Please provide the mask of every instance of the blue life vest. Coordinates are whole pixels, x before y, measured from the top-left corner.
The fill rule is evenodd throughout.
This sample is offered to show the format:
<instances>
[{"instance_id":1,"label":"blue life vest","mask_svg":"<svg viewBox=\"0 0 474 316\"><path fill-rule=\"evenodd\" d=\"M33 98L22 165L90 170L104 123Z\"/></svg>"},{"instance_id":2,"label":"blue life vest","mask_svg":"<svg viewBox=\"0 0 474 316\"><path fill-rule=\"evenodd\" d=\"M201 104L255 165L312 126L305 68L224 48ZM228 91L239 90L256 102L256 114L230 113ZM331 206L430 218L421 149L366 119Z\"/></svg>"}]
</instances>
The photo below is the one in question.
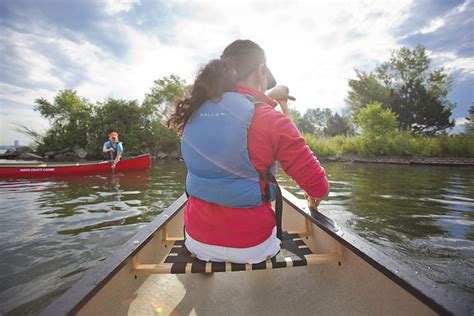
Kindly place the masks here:
<instances>
[{"instance_id":1,"label":"blue life vest","mask_svg":"<svg viewBox=\"0 0 474 316\"><path fill-rule=\"evenodd\" d=\"M187 123L184 129L181 145L182 153L188 172L186 180L186 189L188 194L203 200L230 207L247 208L262 204L263 201L272 201L275 196L275 184L269 184L270 190L266 195L261 193L260 182L261 176L250 161L248 149L248 130L254 114L255 106L251 101L244 96L237 93L225 92L219 102L207 101L201 106ZM275 176L275 164L268 170Z\"/></svg>"},{"instance_id":2,"label":"blue life vest","mask_svg":"<svg viewBox=\"0 0 474 316\"><path fill-rule=\"evenodd\" d=\"M109 140L108 140L104 143L103 147L104 147L107 149L113 148L115 149L112 153L112 159L115 159L117 155L119 152L123 152L123 146L121 142L115 143L113 143ZM111 160L110 153L108 152L109 153L104 153L104 160Z\"/></svg>"}]
</instances>

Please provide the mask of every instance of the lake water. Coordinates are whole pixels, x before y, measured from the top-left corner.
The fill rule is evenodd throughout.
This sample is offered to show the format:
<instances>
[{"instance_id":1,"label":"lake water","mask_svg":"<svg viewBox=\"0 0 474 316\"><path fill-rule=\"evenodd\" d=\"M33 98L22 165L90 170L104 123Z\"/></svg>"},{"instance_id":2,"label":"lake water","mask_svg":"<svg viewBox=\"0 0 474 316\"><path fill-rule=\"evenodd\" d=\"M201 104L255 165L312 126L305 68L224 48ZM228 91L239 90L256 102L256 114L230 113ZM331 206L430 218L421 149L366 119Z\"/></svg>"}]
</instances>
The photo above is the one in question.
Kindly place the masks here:
<instances>
[{"instance_id":1,"label":"lake water","mask_svg":"<svg viewBox=\"0 0 474 316\"><path fill-rule=\"evenodd\" d=\"M83 273L103 260L174 201L183 191L185 175L184 164L179 162L157 162L149 172L80 177L8 181L0 180L0 301L0 314L36 314L71 286ZM366 164L323 163L331 181L331 195L320 205L320 211L333 219L339 226L361 236L382 252L412 267L416 271L452 291L458 297L474 302L474 168L436 167ZM304 193L280 171L278 178L282 185L302 199Z\"/></svg>"}]
</instances>

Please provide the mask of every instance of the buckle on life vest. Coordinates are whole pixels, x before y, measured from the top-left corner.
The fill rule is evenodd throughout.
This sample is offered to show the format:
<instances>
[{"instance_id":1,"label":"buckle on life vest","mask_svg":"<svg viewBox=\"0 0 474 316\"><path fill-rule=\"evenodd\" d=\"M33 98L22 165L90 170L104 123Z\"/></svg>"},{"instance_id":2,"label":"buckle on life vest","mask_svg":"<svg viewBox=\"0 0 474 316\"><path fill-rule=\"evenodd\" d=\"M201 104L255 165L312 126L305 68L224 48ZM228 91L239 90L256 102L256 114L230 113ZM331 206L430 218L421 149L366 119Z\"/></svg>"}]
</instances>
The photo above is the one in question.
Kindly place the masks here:
<instances>
[{"instance_id":1,"label":"buckle on life vest","mask_svg":"<svg viewBox=\"0 0 474 316\"><path fill-rule=\"evenodd\" d=\"M267 194L263 194L261 195L262 201L267 202L271 202L271 197L269 194L267 197Z\"/></svg>"},{"instance_id":2,"label":"buckle on life vest","mask_svg":"<svg viewBox=\"0 0 474 316\"><path fill-rule=\"evenodd\" d=\"M273 174L272 173L268 171L269 172L261 173L260 176L260 181L262 181L266 183L266 184L271 183L275 184L277 183L275 178Z\"/></svg>"},{"instance_id":3,"label":"buckle on life vest","mask_svg":"<svg viewBox=\"0 0 474 316\"><path fill-rule=\"evenodd\" d=\"M263 182L264 186L264 194L262 194L262 200L266 202L271 202L272 198L272 196L270 188L270 184L272 183L276 184L276 180L272 173L271 173L268 171L260 175L260 181Z\"/></svg>"}]
</instances>

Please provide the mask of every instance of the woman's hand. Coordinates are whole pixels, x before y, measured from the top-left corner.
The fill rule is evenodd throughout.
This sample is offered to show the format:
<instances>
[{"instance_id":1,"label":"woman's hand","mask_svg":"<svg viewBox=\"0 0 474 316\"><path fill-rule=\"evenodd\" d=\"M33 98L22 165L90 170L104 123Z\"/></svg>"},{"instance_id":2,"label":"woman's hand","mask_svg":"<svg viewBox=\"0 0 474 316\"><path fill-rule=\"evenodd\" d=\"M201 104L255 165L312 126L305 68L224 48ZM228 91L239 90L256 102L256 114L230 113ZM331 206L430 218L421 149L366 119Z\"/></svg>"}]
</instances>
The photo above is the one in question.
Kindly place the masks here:
<instances>
[{"instance_id":1,"label":"woman's hand","mask_svg":"<svg viewBox=\"0 0 474 316\"><path fill-rule=\"evenodd\" d=\"M119 160L116 159L112 161L112 169L115 169L119 161Z\"/></svg>"},{"instance_id":2,"label":"woman's hand","mask_svg":"<svg viewBox=\"0 0 474 316\"><path fill-rule=\"evenodd\" d=\"M318 207L321 201L321 199L319 199L313 198L309 196L305 193L305 196L310 207L317 211L318 211Z\"/></svg>"},{"instance_id":3,"label":"woman's hand","mask_svg":"<svg viewBox=\"0 0 474 316\"><path fill-rule=\"evenodd\" d=\"M294 101L296 100L293 96L289 95L289 88L286 86L282 85L278 85L267 93L268 96L273 99L279 102L280 104L280 101L285 101L290 100Z\"/></svg>"},{"instance_id":4,"label":"woman's hand","mask_svg":"<svg viewBox=\"0 0 474 316\"><path fill-rule=\"evenodd\" d=\"M267 94L269 97L275 100L279 103L283 113L289 116L290 115L287 103L288 100L296 100L293 96L289 95L289 88L286 86L282 85L278 85Z\"/></svg>"}]
</instances>

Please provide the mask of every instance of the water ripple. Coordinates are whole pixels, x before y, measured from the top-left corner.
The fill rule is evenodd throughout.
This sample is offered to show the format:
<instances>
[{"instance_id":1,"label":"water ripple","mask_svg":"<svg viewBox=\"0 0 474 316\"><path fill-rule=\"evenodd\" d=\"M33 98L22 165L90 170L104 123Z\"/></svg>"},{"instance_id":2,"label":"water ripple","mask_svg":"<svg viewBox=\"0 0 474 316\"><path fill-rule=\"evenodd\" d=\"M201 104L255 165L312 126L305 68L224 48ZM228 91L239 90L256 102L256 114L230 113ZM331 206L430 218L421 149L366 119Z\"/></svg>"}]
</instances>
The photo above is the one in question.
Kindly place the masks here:
<instances>
[{"instance_id":1,"label":"water ripple","mask_svg":"<svg viewBox=\"0 0 474 316\"><path fill-rule=\"evenodd\" d=\"M185 171L183 163L157 163L150 172L140 173L11 181L0 181L0 240L0 309L0 313L36 314L56 297L62 293L86 271L115 251L139 229L170 205L184 190ZM321 202L319 210L337 223L341 235L348 231L369 241L377 249L392 258L412 266L414 270L448 287L457 296L470 299L474 293L474 168L468 168L326 163L325 168L330 178L331 190L329 197ZM304 199L304 192L280 170L277 181L300 199Z\"/></svg>"}]
</instances>

